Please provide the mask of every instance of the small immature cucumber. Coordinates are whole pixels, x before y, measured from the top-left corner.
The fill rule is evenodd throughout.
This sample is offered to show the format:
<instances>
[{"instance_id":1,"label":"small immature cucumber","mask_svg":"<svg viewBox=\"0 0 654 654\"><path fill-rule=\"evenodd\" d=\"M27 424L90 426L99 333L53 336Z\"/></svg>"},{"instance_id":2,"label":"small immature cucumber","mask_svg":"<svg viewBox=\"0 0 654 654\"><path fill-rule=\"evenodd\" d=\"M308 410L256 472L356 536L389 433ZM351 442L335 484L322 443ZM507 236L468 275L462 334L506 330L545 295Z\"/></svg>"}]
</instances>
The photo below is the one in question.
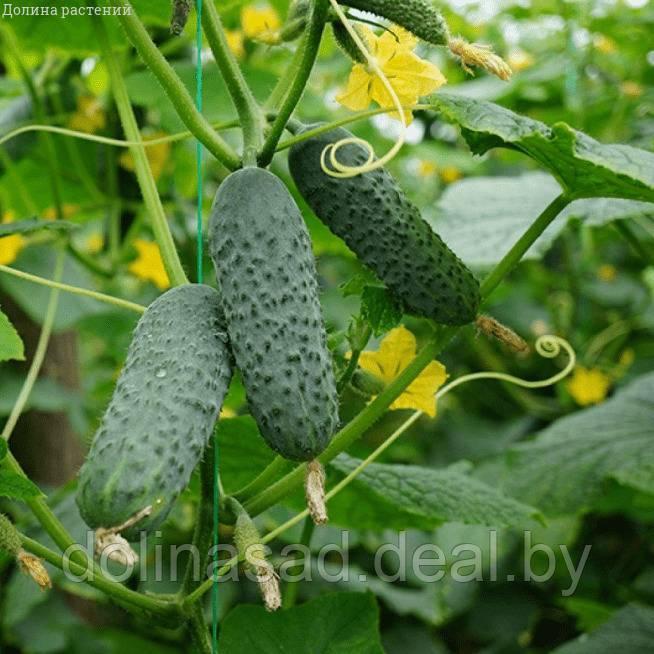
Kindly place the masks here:
<instances>
[{"instance_id":1,"label":"small immature cucumber","mask_svg":"<svg viewBox=\"0 0 654 654\"><path fill-rule=\"evenodd\" d=\"M220 186L213 205L210 226L210 248L221 292L228 330L237 365L242 374L251 412L263 437L272 449L290 460L310 460L319 455L330 441L338 422L335 380L319 303L315 266L309 236L298 207L282 182L270 172L255 168L246 168L230 175Z\"/></svg>"},{"instance_id":2,"label":"small immature cucumber","mask_svg":"<svg viewBox=\"0 0 654 654\"><path fill-rule=\"evenodd\" d=\"M321 156L325 148L353 135L344 129L336 129L297 144L291 148L289 159L291 174L301 194L315 213L335 234L343 239L359 258L377 274L408 312L431 318L445 325L462 325L474 320L480 304L479 284L475 277L422 218L418 209L410 202L391 175L383 168L350 178L335 178L324 172L321 166ZM367 161L367 150L359 144L349 144L338 149L337 158L340 163L350 166L360 166Z\"/></svg>"},{"instance_id":3,"label":"small immature cucumber","mask_svg":"<svg viewBox=\"0 0 654 654\"><path fill-rule=\"evenodd\" d=\"M447 45L449 38L449 32L447 24L441 14L434 6L430 0L342 0L342 4L352 8L364 11L386 19L404 28L421 39L434 45Z\"/></svg>"},{"instance_id":4,"label":"small immature cucumber","mask_svg":"<svg viewBox=\"0 0 654 654\"><path fill-rule=\"evenodd\" d=\"M212 433L232 376L232 363L218 291L206 285L185 285L167 291L149 306L137 325L124 367L80 475L77 500L83 518L91 528L110 528L123 523L147 507L154 506L153 513L122 533L125 538L135 537L141 530L150 531L157 528L165 518L177 497L187 484Z\"/></svg>"}]
</instances>

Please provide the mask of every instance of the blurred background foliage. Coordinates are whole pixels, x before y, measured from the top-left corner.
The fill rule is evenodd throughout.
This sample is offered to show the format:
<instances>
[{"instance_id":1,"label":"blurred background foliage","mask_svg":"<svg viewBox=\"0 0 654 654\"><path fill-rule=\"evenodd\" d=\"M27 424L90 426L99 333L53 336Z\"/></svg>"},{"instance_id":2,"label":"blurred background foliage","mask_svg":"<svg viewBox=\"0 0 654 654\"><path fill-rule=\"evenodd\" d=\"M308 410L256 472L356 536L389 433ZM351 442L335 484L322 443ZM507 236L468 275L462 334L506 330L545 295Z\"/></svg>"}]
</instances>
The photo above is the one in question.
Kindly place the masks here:
<instances>
[{"instance_id":1,"label":"blurred background foliage","mask_svg":"<svg viewBox=\"0 0 654 654\"><path fill-rule=\"evenodd\" d=\"M561 597L569 582L562 560L547 584L486 582L424 584L417 578L398 585L374 578L366 584L305 583L300 587L300 602L331 591L371 591L376 599L351 606L374 623L380 617L382 645L389 654L546 653L586 632L603 635L633 620L654 632L652 615L641 606L654 601L654 496L645 490L653 485L606 476L592 496L548 512L533 487L565 483L546 456L540 468L531 461L530 480L505 469L507 451L561 418L607 402L626 385L654 369L654 204L626 207L599 201L566 213L494 296L489 311L530 341L544 333L557 333L572 342L580 359L572 380L543 391L525 391L493 382L463 386L441 403L436 420L424 417L383 456L386 463L416 464L435 469L463 462L475 476L537 506L551 519L533 533L538 542L569 545L576 561L586 543L594 546L575 596ZM451 0L442 6L452 30L471 40L492 43L516 71L508 84L480 73L472 79L441 49L420 45L420 55L439 65L448 79L447 91L497 103L551 125L561 120L601 141L625 143L654 150L654 6L644 0L494 0ZM147 304L168 286L127 150L61 136L27 133L0 146L0 213L3 224L27 218L54 219L57 202L71 224L64 282ZM457 129L434 112L418 112L408 132L408 143L389 167L435 228L480 275L557 193L556 182L523 155L503 149L473 158ZM0 136L21 124L44 123L122 139L105 65L98 56L91 22L85 18L14 17L0 22ZM44 594L5 562L0 562L0 652L179 652L181 635L129 619L93 590L71 583L52 569L56 589ZM45 371L31 395L28 415L62 415L77 442L88 445L122 365L136 316L85 298L63 294L55 324L55 335L69 340L68 375ZM298 197L312 236L318 263L323 305L337 364L343 366L348 326L361 310L362 269L344 245L322 226ZM148 148L148 155L182 261L189 272L194 270L196 173L194 140L189 139ZM287 65L295 44L270 47L250 38L257 26L244 1L218 3L232 46L257 97L263 100ZM243 389L235 380L219 428L225 487L232 491L252 479L270 458L246 412ZM166 97L111 18L112 38L144 138L152 138L185 130ZM451 377L488 368L535 379L548 377L553 365L536 357L519 358L468 328L442 358ZM347 517L357 500L355 484L335 502L331 525L316 532L312 547L340 540L341 527L350 529L349 566L370 572L375 547L398 538L382 509L372 513L365 530ZM333 99L346 82L351 65L328 34L297 116L307 122L330 120L348 115ZM168 2L140 0L133 3L162 50L192 92L194 83L193 24L178 38L170 37ZM49 278L55 265L51 246L61 233L43 231L0 238L0 263ZM42 322L48 289L0 273L0 300L18 327ZM51 490L58 515L79 539L85 534L71 494L78 453L68 468L39 479L39 465L33 461L36 479ZM488 527L440 521L433 529L408 530L409 550L425 543L471 542L487 547ZM205 114L211 122L231 120L235 115L209 50L204 50ZM193 526L198 487L194 480L164 527L162 543L187 543ZM382 153L397 133L397 123L381 115L352 128ZM500 530L500 580L523 569L521 542L511 529ZM408 416L405 411L391 411L353 447L352 456L366 455ZM9 415L26 366L12 363L0 366L0 414ZM252 584L221 584L221 617L243 602L259 602ZM205 216L225 170L206 155L204 169ZM264 529L280 524L298 504L294 498L259 518ZM0 506L33 535L48 541L19 506L0 500ZM367 401L350 389L343 397L343 421L358 413ZM282 21L289 7L285 0L254 7ZM430 330L423 321L405 317L404 324L421 340ZM247 615L235 611L225 626L226 643ZM294 191L282 153L272 166ZM174 592L177 580L146 585L148 591ZM22 420L12 442L17 444L34 424ZM564 653L612 651L575 644ZM614 403L619 425L631 418ZM578 478L600 464L590 457ZM617 428L614 443L619 458L623 434ZM225 137L238 147L239 132L230 130ZM289 531L273 549L300 536ZM214 277L205 257L205 278Z\"/></svg>"}]
</instances>

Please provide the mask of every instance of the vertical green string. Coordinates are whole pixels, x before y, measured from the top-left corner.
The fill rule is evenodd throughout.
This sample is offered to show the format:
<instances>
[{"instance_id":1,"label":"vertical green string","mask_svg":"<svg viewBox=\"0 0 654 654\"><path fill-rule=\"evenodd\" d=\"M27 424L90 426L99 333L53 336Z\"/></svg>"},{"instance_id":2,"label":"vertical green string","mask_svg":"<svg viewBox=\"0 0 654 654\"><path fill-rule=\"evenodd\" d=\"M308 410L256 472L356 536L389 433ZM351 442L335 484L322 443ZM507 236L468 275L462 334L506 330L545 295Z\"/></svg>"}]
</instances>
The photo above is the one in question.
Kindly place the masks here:
<instances>
[{"instance_id":1,"label":"vertical green string","mask_svg":"<svg viewBox=\"0 0 654 654\"><path fill-rule=\"evenodd\" d=\"M196 247L197 269L197 283L203 283L203 173L202 167L203 155L203 147L200 141L196 142L197 188L197 240ZM202 0L196 0L196 48L197 52L196 71L196 101L197 109L201 113L203 109L203 77L202 54L203 39L202 30ZM213 515L212 557L211 562L213 564L217 555L219 514L219 497L218 480L219 458L218 444L216 440L213 447L214 457ZM214 580L211 599L212 615L212 653L217 654L218 650L218 583Z\"/></svg>"}]
</instances>

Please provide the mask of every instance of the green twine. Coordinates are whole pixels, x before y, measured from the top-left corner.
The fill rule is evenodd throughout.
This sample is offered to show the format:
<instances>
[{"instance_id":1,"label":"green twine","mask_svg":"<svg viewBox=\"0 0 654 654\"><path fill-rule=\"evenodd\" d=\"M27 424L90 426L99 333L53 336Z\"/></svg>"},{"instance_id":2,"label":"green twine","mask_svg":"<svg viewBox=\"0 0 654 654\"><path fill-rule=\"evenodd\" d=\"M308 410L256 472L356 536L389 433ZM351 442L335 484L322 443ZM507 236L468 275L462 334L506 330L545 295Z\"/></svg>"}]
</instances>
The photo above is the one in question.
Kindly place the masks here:
<instances>
[{"instance_id":1,"label":"green twine","mask_svg":"<svg viewBox=\"0 0 654 654\"><path fill-rule=\"evenodd\" d=\"M196 147L197 181L197 240L196 247L197 269L197 283L203 283L203 173L202 167L203 155L203 145L197 140ZM197 52L196 71L196 104L199 112L203 111L203 77L202 54L203 39L202 30L202 0L196 0L196 48ZM214 455L213 517L213 542L211 562L213 564L217 555L219 515L219 496L218 481L219 459L218 444L216 440L213 447ZM211 601L212 609L212 653L217 654L218 650L218 587L217 580L214 576Z\"/></svg>"}]
</instances>

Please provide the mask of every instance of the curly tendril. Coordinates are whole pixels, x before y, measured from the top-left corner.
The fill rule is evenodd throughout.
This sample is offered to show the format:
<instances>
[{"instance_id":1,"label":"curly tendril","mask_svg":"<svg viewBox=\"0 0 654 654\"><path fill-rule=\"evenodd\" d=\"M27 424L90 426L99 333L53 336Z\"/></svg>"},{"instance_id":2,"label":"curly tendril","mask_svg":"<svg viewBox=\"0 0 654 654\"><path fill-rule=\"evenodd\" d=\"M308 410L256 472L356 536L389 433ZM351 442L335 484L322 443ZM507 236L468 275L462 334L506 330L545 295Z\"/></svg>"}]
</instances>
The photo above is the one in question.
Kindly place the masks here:
<instances>
[{"instance_id":1,"label":"curly tendril","mask_svg":"<svg viewBox=\"0 0 654 654\"><path fill-rule=\"evenodd\" d=\"M402 129L393 147L382 157L375 161L374 149L367 141L353 137L343 139L326 147L321 156L321 167L325 174L337 178L348 178L376 170L383 167L396 156L403 146L406 138L407 120L402 104L396 92L375 58L369 51L359 35L336 0L329 0L339 19L364 57L370 69L380 80L388 92L392 100L394 109L399 113ZM366 162L359 166L348 166L338 161L337 153L340 148L353 143L362 145L368 150L368 157ZM327 155L332 168L329 168L326 164Z\"/></svg>"},{"instance_id":2,"label":"curly tendril","mask_svg":"<svg viewBox=\"0 0 654 654\"><path fill-rule=\"evenodd\" d=\"M438 399L457 387L468 382L484 379L493 379L510 383L525 388L532 389L543 388L554 385L569 375L576 365L576 353L570 344L563 338L553 335L544 335L537 339L534 348L541 357L552 359L558 356L563 349L568 356L569 360L565 368L558 373L547 379L538 381L529 381L505 373L489 372L482 372L465 375L444 386L436 395Z\"/></svg>"}]
</instances>

